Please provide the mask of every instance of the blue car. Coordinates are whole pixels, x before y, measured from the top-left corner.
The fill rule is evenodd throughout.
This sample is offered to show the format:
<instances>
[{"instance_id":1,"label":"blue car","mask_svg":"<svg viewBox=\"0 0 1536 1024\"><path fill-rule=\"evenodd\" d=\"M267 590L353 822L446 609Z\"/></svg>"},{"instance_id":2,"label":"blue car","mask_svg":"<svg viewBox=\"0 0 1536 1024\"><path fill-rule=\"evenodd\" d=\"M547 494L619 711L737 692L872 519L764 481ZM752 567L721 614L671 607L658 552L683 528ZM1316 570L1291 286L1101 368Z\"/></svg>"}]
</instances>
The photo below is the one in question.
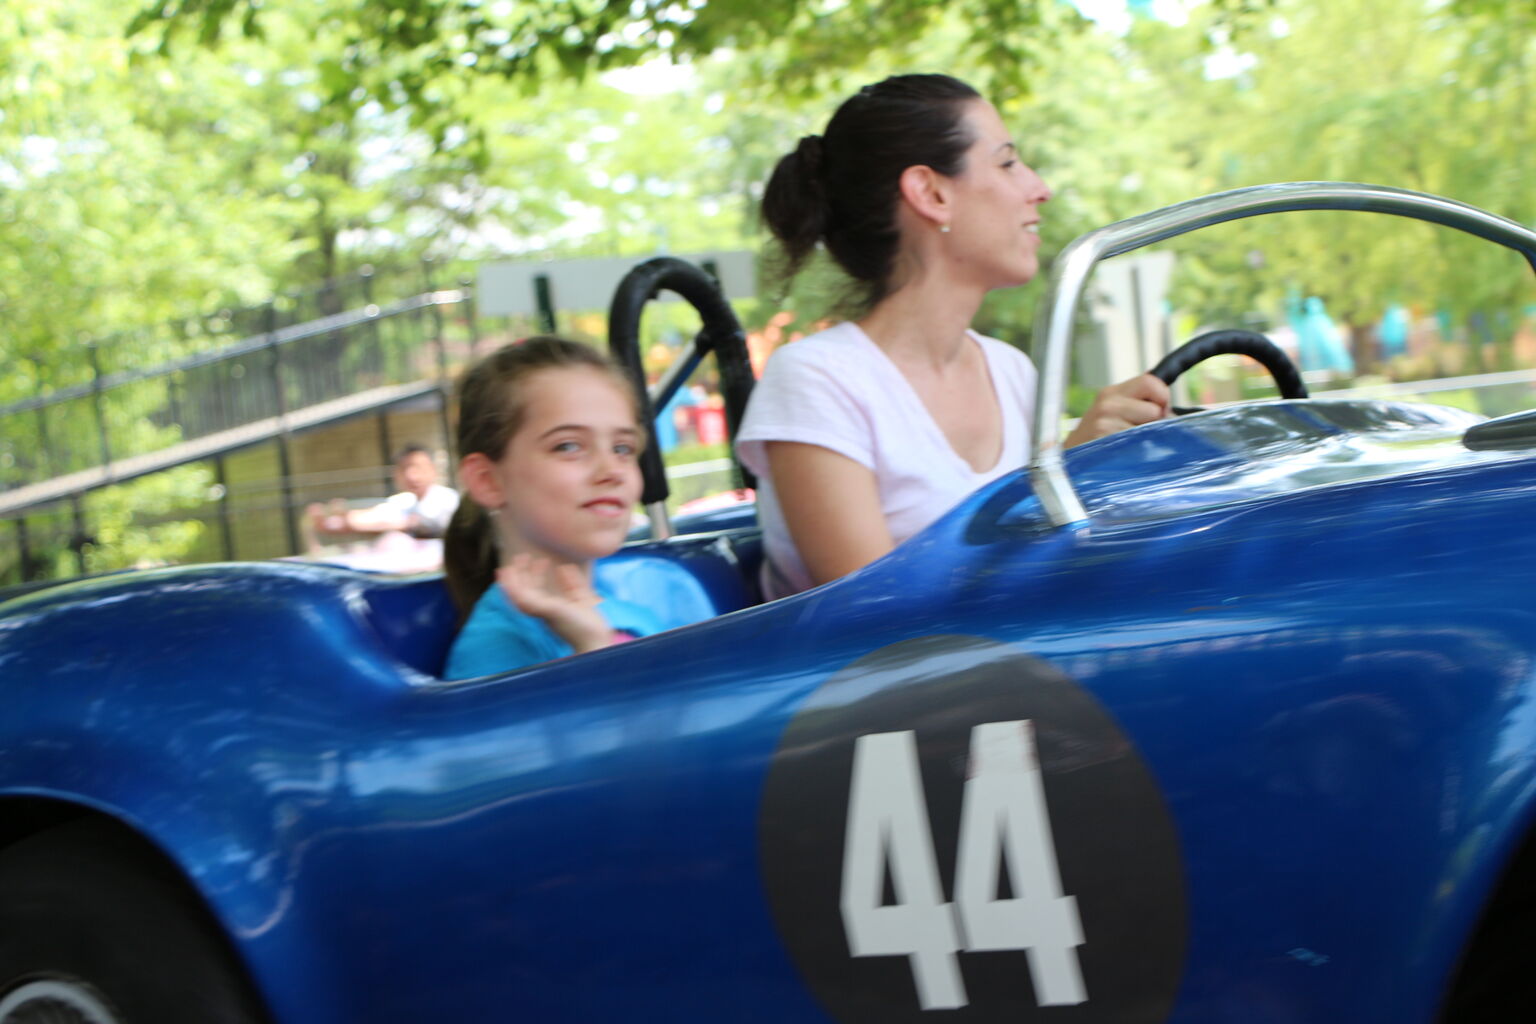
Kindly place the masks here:
<instances>
[{"instance_id":1,"label":"blue car","mask_svg":"<svg viewBox=\"0 0 1536 1024\"><path fill-rule=\"evenodd\" d=\"M1356 209L1435 221L1536 258L1536 232L1449 200L1373 186L1310 182L1225 192L1117 223L1080 238L1056 260L1036 328L1042 384L1032 466L989 484L891 555L840 581L766 605L755 590L759 543L751 525L631 545L601 567L612 588L664 610L678 628L630 643L477 681L438 678L456 620L440 578L395 579L299 563L200 566L107 576L27 593L0 607L0 1022L362 1024L446 1022L1233 1022L1271 1024L1507 1020L1529 1011L1536 883L1536 542L1525 537L1536 501L1536 417L1489 419L1426 404L1306 399L1293 371L1240 331L1200 340L1159 369L1170 378L1212 350L1254 351L1274 363L1288 398L1194 413L1062 451L1058 443L1072 321L1096 261L1219 221L1303 209Z\"/></svg>"}]
</instances>

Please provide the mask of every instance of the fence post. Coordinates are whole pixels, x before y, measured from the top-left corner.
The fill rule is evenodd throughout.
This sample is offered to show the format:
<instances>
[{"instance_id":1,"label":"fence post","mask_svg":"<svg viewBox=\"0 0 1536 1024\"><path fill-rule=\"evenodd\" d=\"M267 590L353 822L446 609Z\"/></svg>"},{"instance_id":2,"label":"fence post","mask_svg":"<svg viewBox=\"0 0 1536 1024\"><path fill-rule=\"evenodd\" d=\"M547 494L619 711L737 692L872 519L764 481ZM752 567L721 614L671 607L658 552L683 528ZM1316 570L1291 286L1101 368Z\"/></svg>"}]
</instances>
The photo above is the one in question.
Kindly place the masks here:
<instances>
[{"instance_id":1,"label":"fence post","mask_svg":"<svg viewBox=\"0 0 1536 1024\"><path fill-rule=\"evenodd\" d=\"M225 561L235 561L235 548L230 509L230 492L224 456L216 455L213 459L216 481L219 490L218 513Z\"/></svg>"},{"instance_id":2,"label":"fence post","mask_svg":"<svg viewBox=\"0 0 1536 1024\"><path fill-rule=\"evenodd\" d=\"M546 274L536 274L533 279L536 303L541 331L548 334L553 334L557 331L556 311L554 305L550 277Z\"/></svg>"},{"instance_id":3,"label":"fence post","mask_svg":"<svg viewBox=\"0 0 1536 1024\"><path fill-rule=\"evenodd\" d=\"M179 372L168 374L166 381L168 402L170 409L171 423L180 429L182 440L190 439L180 399L180 389L178 385Z\"/></svg>"},{"instance_id":4,"label":"fence post","mask_svg":"<svg viewBox=\"0 0 1536 1024\"><path fill-rule=\"evenodd\" d=\"M287 433L284 431L277 434L274 439L277 447L282 497L282 512L290 555L296 556L303 553L303 545L297 519L298 512L293 487L293 473Z\"/></svg>"},{"instance_id":5,"label":"fence post","mask_svg":"<svg viewBox=\"0 0 1536 1024\"><path fill-rule=\"evenodd\" d=\"M375 271L372 265L365 265L359 270L365 313L372 307L376 318L369 319L367 326L369 341L377 363L379 374L386 377L389 362L381 342L381 332L378 320L374 286Z\"/></svg>"},{"instance_id":6,"label":"fence post","mask_svg":"<svg viewBox=\"0 0 1536 1024\"><path fill-rule=\"evenodd\" d=\"M296 517L296 505L292 478L293 474L286 419L286 404L281 373L280 349L275 329L275 309L269 301L265 317L267 328L266 341L270 356L270 368L278 421L278 431L275 437L281 482L283 518L291 556L302 554L302 541Z\"/></svg>"},{"instance_id":7,"label":"fence post","mask_svg":"<svg viewBox=\"0 0 1536 1024\"><path fill-rule=\"evenodd\" d=\"M450 455L447 460L448 482L449 487L457 487L457 462L453 457L456 448L449 410L451 400L449 387L444 383L438 389L438 409L441 434L444 446Z\"/></svg>"},{"instance_id":8,"label":"fence post","mask_svg":"<svg viewBox=\"0 0 1536 1024\"><path fill-rule=\"evenodd\" d=\"M384 493L388 495L394 492L392 443L390 434L388 418L388 407L382 407L376 414L377 435L383 470Z\"/></svg>"},{"instance_id":9,"label":"fence post","mask_svg":"<svg viewBox=\"0 0 1536 1024\"><path fill-rule=\"evenodd\" d=\"M434 335L433 340L435 346L438 366L438 375L440 383L446 379L446 369L447 361L445 348L446 342L446 327L445 316L441 304L437 301L435 288L433 280L429 276L427 280L428 289L427 293L431 302Z\"/></svg>"},{"instance_id":10,"label":"fence post","mask_svg":"<svg viewBox=\"0 0 1536 1024\"><path fill-rule=\"evenodd\" d=\"M463 296L464 315L468 330L470 342L470 353L473 358L478 352L480 337L478 328L477 313L471 279L467 277L461 277L459 281L460 289Z\"/></svg>"},{"instance_id":11,"label":"fence post","mask_svg":"<svg viewBox=\"0 0 1536 1024\"><path fill-rule=\"evenodd\" d=\"M112 459L103 399L102 376L96 342L87 340L87 350L92 372L92 399L97 423L103 469L110 466Z\"/></svg>"},{"instance_id":12,"label":"fence post","mask_svg":"<svg viewBox=\"0 0 1536 1024\"><path fill-rule=\"evenodd\" d=\"M438 409L439 424L444 446L451 454L455 449L450 413L451 390L444 332L440 307L434 306L438 311L438 329L436 339ZM450 486L457 486L455 460L450 455L448 462L448 478Z\"/></svg>"},{"instance_id":13,"label":"fence post","mask_svg":"<svg viewBox=\"0 0 1536 1024\"><path fill-rule=\"evenodd\" d=\"M263 317L264 323L265 344L269 352L269 373L273 391L275 413L280 419L286 416L286 400L282 378L281 355L275 328L275 308L270 301L266 306Z\"/></svg>"},{"instance_id":14,"label":"fence post","mask_svg":"<svg viewBox=\"0 0 1536 1024\"><path fill-rule=\"evenodd\" d=\"M46 405L39 405L35 410L41 453L43 457L41 467L43 473L47 475L59 475L52 452L51 444L49 438L46 417Z\"/></svg>"},{"instance_id":15,"label":"fence post","mask_svg":"<svg viewBox=\"0 0 1536 1024\"><path fill-rule=\"evenodd\" d=\"M30 539L26 519L23 514L14 520L20 557L20 583L32 582L36 577L37 568L34 564L30 546Z\"/></svg>"},{"instance_id":16,"label":"fence post","mask_svg":"<svg viewBox=\"0 0 1536 1024\"><path fill-rule=\"evenodd\" d=\"M435 349L437 378L440 386L447 386L449 377L445 317L441 305L434 302L434 333L433 344Z\"/></svg>"},{"instance_id":17,"label":"fence post","mask_svg":"<svg viewBox=\"0 0 1536 1024\"><path fill-rule=\"evenodd\" d=\"M85 553L85 548L92 544L92 539L85 533L85 524L84 513L79 493L70 494L70 504L72 509L73 523L73 533L69 545L75 554L77 565L77 574L84 576L87 572Z\"/></svg>"},{"instance_id":18,"label":"fence post","mask_svg":"<svg viewBox=\"0 0 1536 1024\"><path fill-rule=\"evenodd\" d=\"M438 413L444 445L450 453L448 461L448 481L450 486L457 486L456 461L453 457L455 436L450 412L452 387L447 354L445 331L440 328L437 345L438 369ZM469 337L469 358L472 362L478 354L479 336L475 318L475 308L468 278L460 278L461 303L460 308L467 326Z\"/></svg>"}]
</instances>

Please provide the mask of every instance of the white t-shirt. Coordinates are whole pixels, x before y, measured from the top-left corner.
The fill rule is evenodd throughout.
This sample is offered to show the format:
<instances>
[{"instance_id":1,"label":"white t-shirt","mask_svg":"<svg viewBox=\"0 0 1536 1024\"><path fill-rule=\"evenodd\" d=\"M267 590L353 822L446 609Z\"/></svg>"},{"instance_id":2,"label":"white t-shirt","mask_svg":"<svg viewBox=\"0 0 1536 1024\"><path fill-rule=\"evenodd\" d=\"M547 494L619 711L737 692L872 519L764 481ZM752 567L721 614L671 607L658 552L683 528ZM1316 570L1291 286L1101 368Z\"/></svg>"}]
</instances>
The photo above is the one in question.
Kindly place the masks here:
<instances>
[{"instance_id":1,"label":"white t-shirt","mask_svg":"<svg viewBox=\"0 0 1536 1024\"><path fill-rule=\"evenodd\" d=\"M420 498L408 491L396 493L385 500L383 506L408 517L414 517L416 522L409 532L418 537L436 538L442 537L459 503L459 492L440 484L432 484Z\"/></svg>"},{"instance_id":2,"label":"white t-shirt","mask_svg":"<svg viewBox=\"0 0 1536 1024\"><path fill-rule=\"evenodd\" d=\"M1027 464L1036 388L1036 370L1025 354L1002 342L970 332L984 353L1002 418L1002 450L995 465L978 473L953 448L897 365L853 322L845 322L776 350L753 392L736 444L739 457L758 477L757 504L767 557L764 575L765 596L771 599L805 590L814 584L791 540L768 471L765 442L784 441L817 444L852 459L873 471L890 534L898 545L924 528L981 485Z\"/></svg>"}]
</instances>

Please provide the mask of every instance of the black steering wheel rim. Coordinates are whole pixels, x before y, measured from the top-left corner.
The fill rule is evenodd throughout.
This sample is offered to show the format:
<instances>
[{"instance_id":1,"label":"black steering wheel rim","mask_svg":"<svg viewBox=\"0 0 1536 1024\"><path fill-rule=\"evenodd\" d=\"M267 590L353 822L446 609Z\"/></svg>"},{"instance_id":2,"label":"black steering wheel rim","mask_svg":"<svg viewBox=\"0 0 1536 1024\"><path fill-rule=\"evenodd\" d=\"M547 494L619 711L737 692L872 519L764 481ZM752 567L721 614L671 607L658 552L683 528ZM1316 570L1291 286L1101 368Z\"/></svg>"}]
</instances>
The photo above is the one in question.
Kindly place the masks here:
<instances>
[{"instance_id":1,"label":"black steering wheel rim","mask_svg":"<svg viewBox=\"0 0 1536 1024\"><path fill-rule=\"evenodd\" d=\"M1224 354L1241 354L1256 360L1268 371L1274 381L1282 399L1306 399L1309 394L1299 370L1286 354L1266 336L1253 331L1238 329L1221 329L1202 334L1186 342L1160 360L1150 372L1169 386L1191 367L1214 356Z\"/></svg>"},{"instance_id":2,"label":"black steering wheel rim","mask_svg":"<svg viewBox=\"0 0 1536 1024\"><path fill-rule=\"evenodd\" d=\"M671 290L689 302L700 315L703 327L693 341L695 360L714 352L719 373L729 438L736 436L755 382L743 328L715 279L699 267L675 257L655 257L632 268L615 291L609 313L609 348L611 356L624 367L635 387L644 423L651 424L656 411L646 388L640 348L640 323L644 307L663 290ZM650 505L665 501L670 493L661 453L654 443L645 447L640 459L643 482L642 504ZM740 486L755 487L753 476L737 460L736 469ZM657 396L656 406L664 407L683 380L679 377L668 392Z\"/></svg>"}]
</instances>

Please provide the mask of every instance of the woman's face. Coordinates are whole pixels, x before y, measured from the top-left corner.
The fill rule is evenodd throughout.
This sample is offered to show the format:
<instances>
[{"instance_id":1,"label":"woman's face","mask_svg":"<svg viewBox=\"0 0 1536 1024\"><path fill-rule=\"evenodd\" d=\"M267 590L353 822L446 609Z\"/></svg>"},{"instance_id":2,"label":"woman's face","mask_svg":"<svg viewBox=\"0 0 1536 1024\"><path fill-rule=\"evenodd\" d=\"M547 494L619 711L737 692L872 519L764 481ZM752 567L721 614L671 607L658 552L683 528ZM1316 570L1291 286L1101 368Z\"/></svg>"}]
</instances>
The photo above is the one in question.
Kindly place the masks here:
<instances>
[{"instance_id":1,"label":"woman's face","mask_svg":"<svg viewBox=\"0 0 1536 1024\"><path fill-rule=\"evenodd\" d=\"M1040 205L1050 199L1052 193L1036 172L1022 162L1011 136L994 107L983 99L968 102L962 119L975 139L965 154L964 170L948 180L952 187L952 214L949 232L942 236L949 255L964 273L986 289L1019 285L1030 281L1038 271Z\"/></svg>"}]
</instances>

